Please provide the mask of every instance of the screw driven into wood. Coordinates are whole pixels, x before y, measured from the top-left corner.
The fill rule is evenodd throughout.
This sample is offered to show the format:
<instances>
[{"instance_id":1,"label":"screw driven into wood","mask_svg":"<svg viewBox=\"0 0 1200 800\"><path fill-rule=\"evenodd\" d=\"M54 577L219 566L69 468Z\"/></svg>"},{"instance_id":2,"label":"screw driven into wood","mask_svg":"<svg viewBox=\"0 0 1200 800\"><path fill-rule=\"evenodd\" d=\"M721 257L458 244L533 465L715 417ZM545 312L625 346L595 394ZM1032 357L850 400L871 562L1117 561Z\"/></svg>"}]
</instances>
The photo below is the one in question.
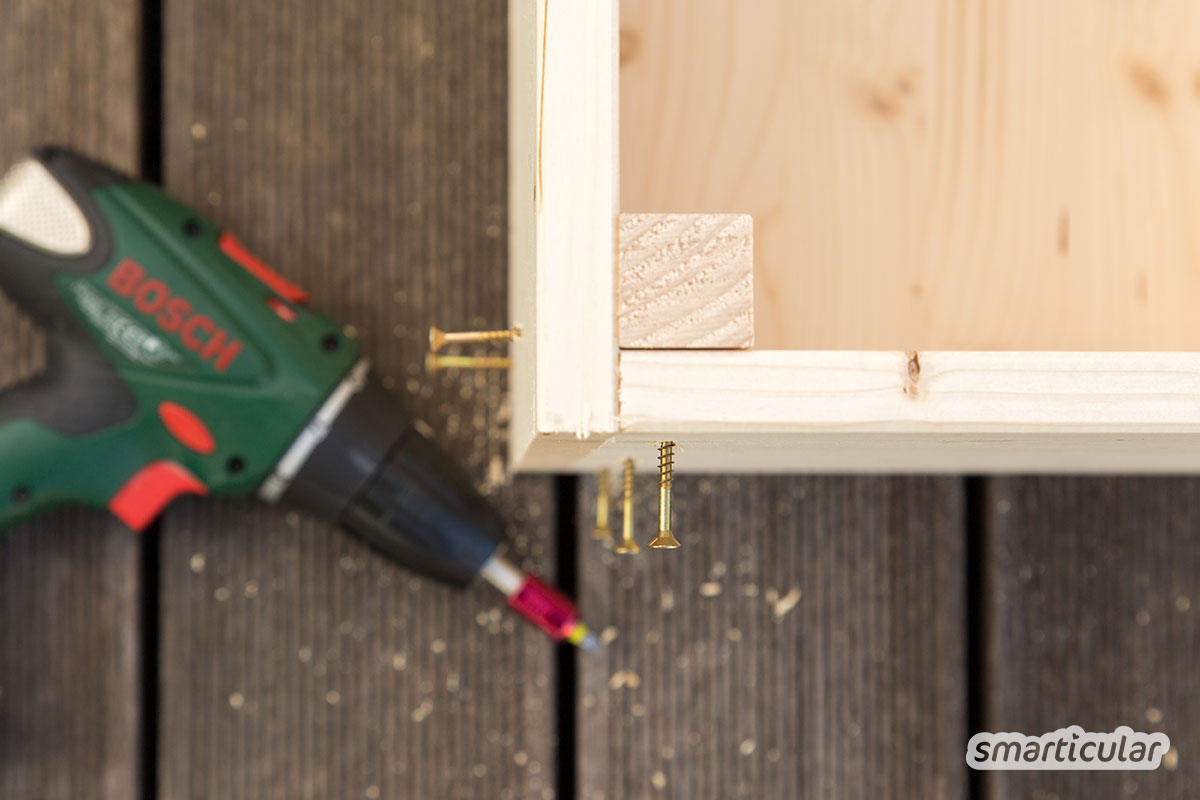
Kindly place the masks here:
<instances>
[{"instance_id":1,"label":"screw driven into wood","mask_svg":"<svg viewBox=\"0 0 1200 800\"><path fill-rule=\"evenodd\" d=\"M505 330L481 331L449 332L443 331L436 327L431 327L429 331L429 344L431 352L437 352L449 344L472 343L520 340L522 333L520 326Z\"/></svg>"},{"instance_id":2,"label":"screw driven into wood","mask_svg":"<svg viewBox=\"0 0 1200 800\"><path fill-rule=\"evenodd\" d=\"M675 549L680 547L680 543L673 535L671 529L671 496L673 480L674 442L659 442L659 534L647 545L653 549Z\"/></svg>"},{"instance_id":3,"label":"screw driven into wood","mask_svg":"<svg viewBox=\"0 0 1200 800\"><path fill-rule=\"evenodd\" d=\"M609 520L609 470L601 470L597 476L596 526L593 532L593 538L597 540L609 540L613 538Z\"/></svg>"},{"instance_id":4,"label":"screw driven into wood","mask_svg":"<svg viewBox=\"0 0 1200 800\"><path fill-rule=\"evenodd\" d=\"M632 459L625 459L624 464L623 531L622 539L613 550L619 554L633 554L638 553L640 549L633 537L634 517L633 503L634 499L634 464Z\"/></svg>"},{"instance_id":5,"label":"screw driven into wood","mask_svg":"<svg viewBox=\"0 0 1200 800\"><path fill-rule=\"evenodd\" d=\"M468 369L508 369L512 367L512 359L508 357L480 357L460 355L438 355L434 353L428 353L426 357L426 368L428 373L435 373L443 369L453 368Z\"/></svg>"}]
</instances>

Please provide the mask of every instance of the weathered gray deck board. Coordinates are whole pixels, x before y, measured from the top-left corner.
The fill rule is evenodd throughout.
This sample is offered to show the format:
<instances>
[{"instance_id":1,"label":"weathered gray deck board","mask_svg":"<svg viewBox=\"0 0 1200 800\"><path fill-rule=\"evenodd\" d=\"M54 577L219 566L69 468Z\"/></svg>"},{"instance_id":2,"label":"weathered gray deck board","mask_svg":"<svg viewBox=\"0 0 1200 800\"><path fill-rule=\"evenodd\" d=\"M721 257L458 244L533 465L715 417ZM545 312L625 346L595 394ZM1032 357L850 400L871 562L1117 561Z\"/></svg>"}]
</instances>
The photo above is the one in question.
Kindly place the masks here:
<instances>
[{"instance_id":1,"label":"weathered gray deck board","mask_svg":"<svg viewBox=\"0 0 1200 800\"><path fill-rule=\"evenodd\" d=\"M584 798L669 797L689 798L894 797L960 798L965 793L964 578L962 482L954 479L689 477L675 481L675 527L682 549L619 557L591 539L594 481L587 481L580 506L583 603L590 617L613 625L618 633L604 656L579 660L579 796ZM657 528L657 499L653 477L639 475L638 540L644 546ZM619 505L613 505L614 524L620 525Z\"/></svg>"},{"instance_id":2,"label":"weathered gray deck board","mask_svg":"<svg viewBox=\"0 0 1200 800\"><path fill-rule=\"evenodd\" d=\"M1042 734L1074 723L1092 731L1109 731L1124 724L1138 731L1165 731L1177 751L1158 772L1084 772L992 773L988 782L991 797L1195 797L1200 767L1194 756L1200 746L1200 672L1197 668L1200 592L1200 480L1174 478L1007 478L990 480L985 554L986 639L985 730Z\"/></svg>"},{"instance_id":3,"label":"weathered gray deck board","mask_svg":"<svg viewBox=\"0 0 1200 800\"><path fill-rule=\"evenodd\" d=\"M54 515L0 536L0 798L127 798L139 796L139 696L138 537L103 514L80 511ZM0 171L43 141L72 144L131 171L137 164L138 3L122 0L101 4L80 0L3 0L0 4ZM0 298L0 388L40 371L44 359L40 338L8 301Z\"/></svg>"},{"instance_id":4,"label":"weathered gray deck board","mask_svg":"<svg viewBox=\"0 0 1200 800\"><path fill-rule=\"evenodd\" d=\"M504 377L497 373L423 375L427 328L506 323L506 24L504 3L373 0L351 3L254 4L235 0L169 0L166 9L165 175L168 187L232 229L265 260L312 291L314 306L355 324L365 350L382 374L481 480L502 464ZM159 757L162 797L539 797L555 784L553 646L503 609L502 599L484 586L461 595L409 576L329 526L247 502L188 503L166 516L162 554L162 714ZM531 477L502 492L521 555L546 572L553 561L551 480Z\"/></svg>"}]
</instances>

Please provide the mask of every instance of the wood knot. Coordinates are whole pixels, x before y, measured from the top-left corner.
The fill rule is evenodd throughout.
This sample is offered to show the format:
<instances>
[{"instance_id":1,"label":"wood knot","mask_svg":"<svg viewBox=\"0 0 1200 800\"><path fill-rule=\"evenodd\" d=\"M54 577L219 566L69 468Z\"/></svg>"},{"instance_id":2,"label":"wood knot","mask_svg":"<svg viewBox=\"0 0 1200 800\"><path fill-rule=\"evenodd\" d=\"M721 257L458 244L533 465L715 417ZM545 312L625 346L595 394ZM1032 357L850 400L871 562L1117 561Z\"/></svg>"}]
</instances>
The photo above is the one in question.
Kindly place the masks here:
<instances>
[{"instance_id":1,"label":"wood knot","mask_svg":"<svg viewBox=\"0 0 1200 800\"><path fill-rule=\"evenodd\" d=\"M863 109L873 116L883 119L891 119L897 117L904 111L906 102L915 91L916 79L912 69L897 74L891 81L882 81L871 79L856 79L852 81L852 93Z\"/></svg>"},{"instance_id":2,"label":"wood knot","mask_svg":"<svg viewBox=\"0 0 1200 800\"><path fill-rule=\"evenodd\" d=\"M1166 106L1170 101L1170 90L1160 71L1146 62L1132 58L1126 65L1127 75L1135 91L1146 101L1157 106Z\"/></svg>"},{"instance_id":3,"label":"wood knot","mask_svg":"<svg viewBox=\"0 0 1200 800\"><path fill-rule=\"evenodd\" d=\"M641 37L636 31L626 28L621 28L619 32L619 67L623 67L637 55L640 49L641 41Z\"/></svg>"},{"instance_id":4,"label":"wood knot","mask_svg":"<svg viewBox=\"0 0 1200 800\"><path fill-rule=\"evenodd\" d=\"M918 351L908 351L907 373L905 385L903 390L905 394L911 397L916 397L919 393L919 382L921 374L921 368Z\"/></svg>"}]
</instances>

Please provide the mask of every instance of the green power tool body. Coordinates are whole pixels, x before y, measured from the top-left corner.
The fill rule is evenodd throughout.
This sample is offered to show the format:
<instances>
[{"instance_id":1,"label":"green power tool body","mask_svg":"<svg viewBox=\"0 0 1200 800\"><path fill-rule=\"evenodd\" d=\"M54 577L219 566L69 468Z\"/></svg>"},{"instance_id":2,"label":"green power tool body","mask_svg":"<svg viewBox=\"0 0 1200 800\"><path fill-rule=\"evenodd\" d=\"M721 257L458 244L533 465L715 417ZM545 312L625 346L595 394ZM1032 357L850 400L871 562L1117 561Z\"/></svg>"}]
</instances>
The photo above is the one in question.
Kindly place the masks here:
<instances>
[{"instance_id":1,"label":"green power tool body","mask_svg":"<svg viewBox=\"0 0 1200 800\"><path fill-rule=\"evenodd\" d=\"M414 428L398 402L370 373L357 345L336 322L307 308L308 295L249 252L234 236L159 190L62 148L42 148L7 172L0 184L0 287L46 333L46 369L34 378L0 393L0 530L53 508L69 504L106 507L134 530L144 529L178 495L258 495L265 500L290 502L337 522L392 557L426 574L461 586L478 573L505 593L511 604L554 637L585 645L594 642L568 600L496 555L503 523L460 471Z\"/></svg>"}]
</instances>

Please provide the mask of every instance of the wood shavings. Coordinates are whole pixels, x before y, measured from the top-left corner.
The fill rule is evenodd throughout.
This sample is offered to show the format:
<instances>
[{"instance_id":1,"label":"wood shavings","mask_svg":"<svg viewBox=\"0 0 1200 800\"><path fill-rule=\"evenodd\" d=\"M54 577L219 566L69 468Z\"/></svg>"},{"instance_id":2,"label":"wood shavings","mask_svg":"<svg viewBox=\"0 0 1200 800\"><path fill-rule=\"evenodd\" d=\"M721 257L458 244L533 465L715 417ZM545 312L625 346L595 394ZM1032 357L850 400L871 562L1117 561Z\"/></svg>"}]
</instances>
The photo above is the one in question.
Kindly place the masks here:
<instances>
[{"instance_id":1,"label":"wood shavings","mask_svg":"<svg viewBox=\"0 0 1200 800\"><path fill-rule=\"evenodd\" d=\"M198 574L204 572L206 565L206 559L204 555L200 553L192 554L189 564L191 571Z\"/></svg>"},{"instance_id":2,"label":"wood shavings","mask_svg":"<svg viewBox=\"0 0 1200 800\"><path fill-rule=\"evenodd\" d=\"M428 700L424 700L411 714L411 718L413 722L421 722L428 718L432 713L434 708L433 703Z\"/></svg>"},{"instance_id":3,"label":"wood shavings","mask_svg":"<svg viewBox=\"0 0 1200 800\"><path fill-rule=\"evenodd\" d=\"M615 690L625 687L637 689L640 685L640 676L631 670L625 669L617 672L612 675L609 681L609 688Z\"/></svg>"},{"instance_id":4,"label":"wood shavings","mask_svg":"<svg viewBox=\"0 0 1200 800\"><path fill-rule=\"evenodd\" d=\"M722 593L723 589L722 585L718 582L714 581L709 581L700 585L700 593L702 597L710 598L718 596Z\"/></svg>"},{"instance_id":5,"label":"wood shavings","mask_svg":"<svg viewBox=\"0 0 1200 800\"><path fill-rule=\"evenodd\" d=\"M772 611L777 619L781 618L791 611L797 604L803 595L800 589L793 587L789 592L773 604Z\"/></svg>"}]
</instances>

